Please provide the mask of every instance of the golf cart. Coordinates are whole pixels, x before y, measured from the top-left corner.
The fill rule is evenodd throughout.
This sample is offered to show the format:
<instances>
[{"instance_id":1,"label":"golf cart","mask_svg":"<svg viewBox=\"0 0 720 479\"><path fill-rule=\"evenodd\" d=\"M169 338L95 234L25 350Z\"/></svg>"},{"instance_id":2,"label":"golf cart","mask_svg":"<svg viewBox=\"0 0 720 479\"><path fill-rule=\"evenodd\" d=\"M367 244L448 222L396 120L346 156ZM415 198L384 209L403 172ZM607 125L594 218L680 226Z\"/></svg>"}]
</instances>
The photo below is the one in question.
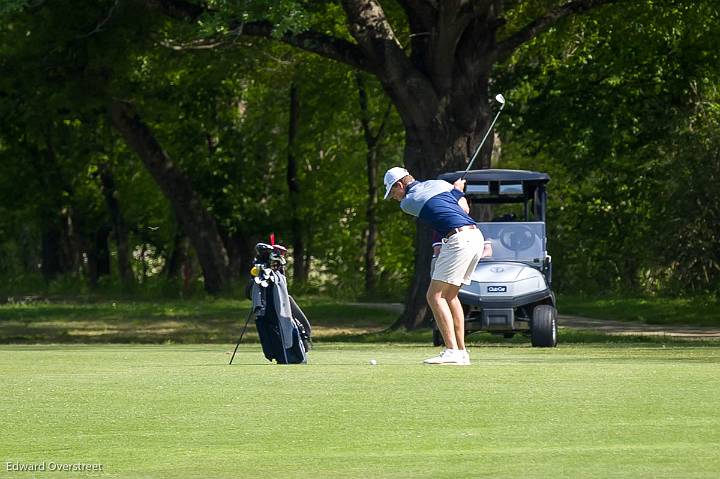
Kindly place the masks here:
<instances>
[{"instance_id":1,"label":"golf cart","mask_svg":"<svg viewBox=\"0 0 720 479\"><path fill-rule=\"evenodd\" d=\"M555 347L557 343L557 314L555 296L552 290L552 259L547 253L547 242L545 222L547 197L546 186L550 179L547 174L529 171L493 169L472 170L467 173L465 195L470 206L470 214L476 221L486 240L491 242L493 255L481 260L471 278L471 284L462 286L459 295L465 314L466 335L473 332L484 331L510 338L517 333L529 335L533 347ZM463 170L442 175L438 178L452 183L463 175ZM433 341L436 346L442 345L442 338L435 325L433 332Z\"/></svg>"}]
</instances>

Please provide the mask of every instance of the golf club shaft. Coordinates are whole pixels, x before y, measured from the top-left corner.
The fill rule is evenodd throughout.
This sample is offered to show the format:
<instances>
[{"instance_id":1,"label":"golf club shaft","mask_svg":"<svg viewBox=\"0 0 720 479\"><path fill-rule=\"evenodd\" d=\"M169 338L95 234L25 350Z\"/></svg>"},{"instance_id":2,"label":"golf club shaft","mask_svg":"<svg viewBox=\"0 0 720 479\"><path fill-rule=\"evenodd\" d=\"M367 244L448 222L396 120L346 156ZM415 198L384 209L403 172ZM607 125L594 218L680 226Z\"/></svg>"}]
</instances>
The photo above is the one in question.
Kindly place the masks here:
<instances>
[{"instance_id":1,"label":"golf club shaft","mask_svg":"<svg viewBox=\"0 0 720 479\"><path fill-rule=\"evenodd\" d=\"M463 174L460 179L464 179L474 162L481 149L489 134L497 120L504 107L504 103L503 103L488 129L480 144Z\"/></svg>"}]
</instances>

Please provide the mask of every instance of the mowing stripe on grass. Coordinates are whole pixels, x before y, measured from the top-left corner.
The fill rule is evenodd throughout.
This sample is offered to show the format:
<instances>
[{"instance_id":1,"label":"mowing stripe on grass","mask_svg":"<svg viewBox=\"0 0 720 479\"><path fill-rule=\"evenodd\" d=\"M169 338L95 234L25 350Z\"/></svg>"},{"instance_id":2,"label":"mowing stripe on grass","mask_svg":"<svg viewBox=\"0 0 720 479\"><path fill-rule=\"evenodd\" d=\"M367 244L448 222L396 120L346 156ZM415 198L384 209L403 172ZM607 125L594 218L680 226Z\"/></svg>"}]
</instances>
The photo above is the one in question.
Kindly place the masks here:
<instances>
[{"instance_id":1,"label":"mowing stripe on grass","mask_svg":"<svg viewBox=\"0 0 720 479\"><path fill-rule=\"evenodd\" d=\"M399 345L338 343L317 345L308 365L278 366L266 363L258 345L241 345L235 365L226 366L231 345L159 346L95 345L0 346L0 417L3 423L0 463L103 463L102 477L455 477L717 477L720 472L720 414L718 410L720 347L671 347L626 345L563 347L551 350L489 346L473 348L470 367L436 367L420 365L421 360L437 351L422 344ZM56 472L36 477L61 477ZM31 477L14 471L11 477Z\"/></svg>"}]
</instances>

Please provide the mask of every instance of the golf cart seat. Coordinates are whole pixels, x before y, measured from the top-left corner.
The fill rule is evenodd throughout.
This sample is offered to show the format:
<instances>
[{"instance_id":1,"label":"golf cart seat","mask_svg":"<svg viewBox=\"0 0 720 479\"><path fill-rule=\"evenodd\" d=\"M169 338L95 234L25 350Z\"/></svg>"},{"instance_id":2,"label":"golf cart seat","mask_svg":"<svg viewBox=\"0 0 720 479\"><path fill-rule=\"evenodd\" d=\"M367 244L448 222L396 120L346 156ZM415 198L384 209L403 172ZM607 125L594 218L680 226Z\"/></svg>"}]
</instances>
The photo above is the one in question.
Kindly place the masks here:
<instances>
[{"instance_id":1,"label":"golf cart seat","mask_svg":"<svg viewBox=\"0 0 720 479\"><path fill-rule=\"evenodd\" d=\"M515 214L511 213L507 214L505 214L501 216L496 217L491 220L494 222L508 222L517 221Z\"/></svg>"},{"instance_id":2,"label":"golf cart seat","mask_svg":"<svg viewBox=\"0 0 720 479\"><path fill-rule=\"evenodd\" d=\"M514 253L508 249L503 246L502 245L499 240L495 239L488 239L491 243L492 251L492 255L482 259L487 260L492 260L495 258L504 258L511 257Z\"/></svg>"}]
</instances>

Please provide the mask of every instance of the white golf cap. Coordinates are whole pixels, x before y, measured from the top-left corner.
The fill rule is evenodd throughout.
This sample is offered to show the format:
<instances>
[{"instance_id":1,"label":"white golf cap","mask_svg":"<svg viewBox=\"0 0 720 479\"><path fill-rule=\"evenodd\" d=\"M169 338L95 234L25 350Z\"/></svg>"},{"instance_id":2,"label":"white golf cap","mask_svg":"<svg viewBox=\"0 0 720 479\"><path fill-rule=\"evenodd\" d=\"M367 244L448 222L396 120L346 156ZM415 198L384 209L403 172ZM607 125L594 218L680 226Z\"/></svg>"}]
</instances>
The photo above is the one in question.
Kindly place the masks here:
<instances>
[{"instance_id":1,"label":"white golf cap","mask_svg":"<svg viewBox=\"0 0 720 479\"><path fill-rule=\"evenodd\" d=\"M410 174L407 170L401 167L393 167L388 170L385 174L384 179L384 184L386 188L386 192L384 198L387 199L394 184L401 179Z\"/></svg>"}]
</instances>

